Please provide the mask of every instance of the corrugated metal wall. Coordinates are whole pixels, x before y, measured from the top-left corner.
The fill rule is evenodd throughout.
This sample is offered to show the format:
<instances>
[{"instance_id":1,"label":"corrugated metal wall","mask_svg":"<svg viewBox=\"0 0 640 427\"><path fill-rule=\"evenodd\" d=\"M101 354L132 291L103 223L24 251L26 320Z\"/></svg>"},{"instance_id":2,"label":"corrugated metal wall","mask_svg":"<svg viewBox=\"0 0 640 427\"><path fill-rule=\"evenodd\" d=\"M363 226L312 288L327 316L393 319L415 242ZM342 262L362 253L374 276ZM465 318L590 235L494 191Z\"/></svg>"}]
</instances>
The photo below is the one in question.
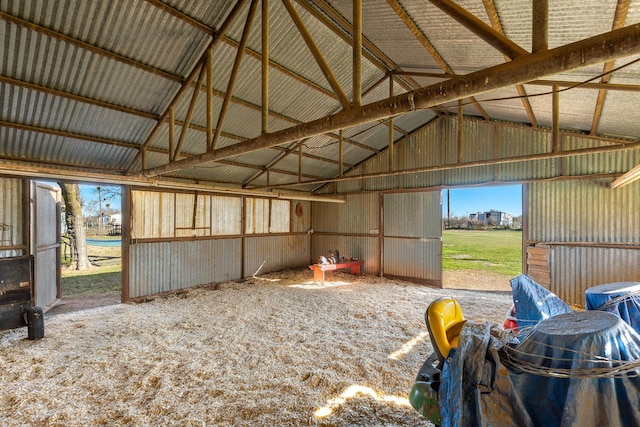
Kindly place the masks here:
<instances>
[{"instance_id":1,"label":"corrugated metal wall","mask_svg":"<svg viewBox=\"0 0 640 427\"><path fill-rule=\"evenodd\" d=\"M285 235L254 237L247 237L245 240L245 259L244 264L245 272L245 276L259 275L264 273L291 268L295 268L308 265L310 255L309 251L310 239L309 235L301 235Z\"/></svg>"},{"instance_id":2,"label":"corrugated metal wall","mask_svg":"<svg viewBox=\"0 0 640 427\"><path fill-rule=\"evenodd\" d=\"M341 257L356 257L364 262L361 272L364 274L379 274L380 270L380 236L370 236L337 235L329 234L314 234L311 243L311 256L310 263L315 263L319 256L328 256L328 251L337 249Z\"/></svg>"},{"instance_id":3,"label":"corrugated metal wall","mask_svg":"<svg viewBox=\"0 0 640 427\"><path fill-rule=\"evenodd\" d=\"M210 194L136 189L131 191L131 237L129 258L129 298L137 298L149 295L173 291L210 283L237 279L246 276L308 265L310 258L310 202L300 202L301 209L296 210L296 201L259 199ZM244 215L252 219L246 226L252 234L246 234L242 228L243 206L247 208Z\"/></svg>"},{"instance_id":4,"label":"corrugated metal wall","mask_svg":"<svg viewBox=\"0 0 640 427\"><path fill-rule=\"evenodd\" d=\"M129 296L133 298L165 292L174 291L204 284L241 278L242 241L238 238L232 239L177 241L171 241L147 243L139 243L130 245L130 285Z\"/></svg>"},{"instance_id":5,"label":"corrugated metal wall","mask_svg":"<svg viewBox=\"0 0 640 427\"><path fill-rule=\"evenodd\" d=\"M23 212L23 181L19 179L0 177L0 196L2 200L0 204L0 258L6 258L24 255L24 250L2 250L3 247L8 247L24 245L23 238L24 217Z\"/></svg>"},{"instance_id":6,"label":"corrugated metal wall","mask_svg":"<svg viewBox=\"0 0 640 427\"><path fill-rule=\"evenodd\" d=\"M551 244L551 290L573 304L584 304L584 291L590 286L620 280L640 281L638 270L640 261L640 208L638 201L639 183L612 191L608 186L612 179L598 177L626 172L640 162L640 149L603 153L583 154L567 158L536 159L531 156L553 152L553 145L549 130L479 120L465 117L459 134L460 122L457 117L441 117L396 143L395 147L398 168L409 169L453 166L448 170L434 170L401 175L402 179L391 177L340 182L336 187L347 199L347 204L340 207L315 204L313 227L317 230L312 240L312 252L315 258L338 244L372 258L379 254L381 243L375 235L379 230L377 193L369 194L345 195L349 191L379 191L473 185L495 182L516 182L542 180L561 177L566 179L532 183L528 201L528 243L547 242ZM384 242L384 268L368 259L368 273L384 272L419 277L421 268L431 269L440 264L434 248L424 241L407 248L407 242L387 237ZM616 143L581 135L562 132L557 150L569 150L605 147ZM412 208L399 203L385 204L385 219L396 214L398 222L385 220L385 235L389 236L389 229L400 227L398 233L416 234L420 224L412 224L407 231L401 212ZM389 171L386 154L374 158L349 171L347 176ZM523 156L522 160L492 165L455 168L457 162L470 162ZM333 186L326 186L318 193L327 194L333 190ZM420 254L416 260L411 260L415 253ZM594 179L582 175L598 175Z\"/></svg>"},{"instance_id":7,"label":"corrugated metal wall","mask_svg":"<svg viewBox=\"0 0 640 427\"><path fill-rule=\"evenodd\" d=\"M380 245L381 233L380 224L379 193L367 193L365 194L353 194L345 196L346 204L313 203L312 227L314 231L311 241L311 252L309 262L315 262L319 256L328 256L328 251L337 249L342 257L357 257L365 262L362 273L377 274L381 271L380 260Z\"/></svg>"},{"instance_id":8,"label":"corrugated metal wall","mask_svg":"<svg viewBox=\"0 0 640 427\"><path fill-rule=\"evenodd\" d=\"M378 193L352 194L346 196L346 203L342 205L314 203L313 222L314 233L311 242L311 262L315 262L320 255L327 256L329 251L337 249L342 257L356 257L364 261L363 273L410 279L440 285L442 280L441 273L441 199L439 191L382 194ZM384 219L384 234L380 220L382 215ZM382 206L380 197L385 197Z\"/></svg>"},{"instance_id":9,"label":"corrugated metal wall","mask_svg":"<svg viewBox=\"0 0 640 427\"><path fill-rule=\"evenodd\" d=\"M414 279L441 286L442 282L442 208L440 191L387 194L384 195L383 210L384 225L383 270L384 276L389 276Z\"/></svg>"},{"instance_id":10,"label":"corrugated metal wall","mask_svg":"<svg viewBox=\"0 0 640 427\"><path fill-rule=\"evenodd\" d=\"M587 288L601 284L622 281L640 281L640 192L640 183L636 182L618 189L610 189L609 184L613 179L582 179L528 184L528 231L527 238L530 243L550 243L551 290L566 301L579 305L584 305L584 294Z\"/></svg>"}]
</instances>

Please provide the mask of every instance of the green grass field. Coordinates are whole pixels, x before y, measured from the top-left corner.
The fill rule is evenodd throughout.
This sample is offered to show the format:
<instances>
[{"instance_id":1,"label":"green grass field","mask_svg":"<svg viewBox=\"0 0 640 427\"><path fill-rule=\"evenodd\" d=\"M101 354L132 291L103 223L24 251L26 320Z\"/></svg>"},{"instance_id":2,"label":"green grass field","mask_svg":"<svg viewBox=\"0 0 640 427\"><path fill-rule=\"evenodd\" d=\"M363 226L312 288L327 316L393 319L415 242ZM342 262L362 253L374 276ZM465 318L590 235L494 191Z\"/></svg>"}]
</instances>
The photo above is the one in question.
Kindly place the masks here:
<instances>
[{"instance_id":1,"label":"green grass field","mask_svg":"<svg viewBox=\"0 0 640 427\"><path fill-rule=\"evenodd\" d=\"M61 284L63 297L84 296L95 296L107 293L115 293L120 292L121 286L121 267L118 263L117 265L112 265L100 267L94 267L90 270L80 271L63 269L62 272Z\"/></svg>"},{"instance_id":2,"label":"green grass field","mask_svg":"<svg viewBox=\"0 0 640 427\"><path fill-rule=\"evenodd\" d=\"M88 245L87 249L89 258L94 266L90 270L81 271L65 268L62 269L62 273L61 284L63 297L92 296L104 295L104 294L120 292L121 286L121 246L111 247ZM62 246L63 265L67 265L70 261L64 259L66 255L70 253L67 245L64 242ZM111 240L118 239L121 237L100 236L99 239L106 240ZM91 238L96 238L96 236L91 236Z\"/></svg>"},{"instance_id":3,"label":"green grass field","mask_svg":"<svg viewBox=\"0 0 640 427\"><path fill-rule=\"evenodd\" d=\"M443 270L447 271L456 270L478 270L489 271L511 276L515 276L521 273L522 265L522 232L509 230L444 230L443 235Z\"/></svg>"}]
</instances>

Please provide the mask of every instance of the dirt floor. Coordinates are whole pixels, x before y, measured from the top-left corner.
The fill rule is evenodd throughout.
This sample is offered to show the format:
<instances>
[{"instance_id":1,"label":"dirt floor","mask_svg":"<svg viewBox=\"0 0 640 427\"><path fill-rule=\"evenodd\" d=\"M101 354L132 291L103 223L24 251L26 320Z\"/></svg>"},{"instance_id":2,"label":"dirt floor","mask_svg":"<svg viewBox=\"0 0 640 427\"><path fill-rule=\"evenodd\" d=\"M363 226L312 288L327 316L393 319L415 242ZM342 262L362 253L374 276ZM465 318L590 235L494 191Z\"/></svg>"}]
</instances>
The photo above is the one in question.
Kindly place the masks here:
<instances>
[{"instance_id":1,"label":"dirt floor","mask_svg":"<svg viewBox=\"0 0 640 427\"><path fill-rule=\"evenodd\" d=\"M53 306L46 311L46 318L54 315L93 308L119 304L121 301L121 294L119 293L109 293L93 296L64 297L56 302Z\"/></svg>"},{"instance_id":2,"label":"dirt floor","mask_svg":"<svg viewBox=\"0 0 640 427\"><path fill-rule=\"evenodd\" d=\"M26 340L26 328L0 333L0 425L77 426L93 425L128 426L289 426L312 425L335 426L430 426L408 403L408 394L417 372L431 350L424 320L425 307L435 298L447 295L457 297L468 320L501 323L512 301L509 291L435 289L407 282L332 272L324 286L313 284L311 271L302 269L264 275L244 281L227 282L189 290L184 293L139 304L119 304L45 316L45 338L36 341Z\"/></svg>"}]
</instances>

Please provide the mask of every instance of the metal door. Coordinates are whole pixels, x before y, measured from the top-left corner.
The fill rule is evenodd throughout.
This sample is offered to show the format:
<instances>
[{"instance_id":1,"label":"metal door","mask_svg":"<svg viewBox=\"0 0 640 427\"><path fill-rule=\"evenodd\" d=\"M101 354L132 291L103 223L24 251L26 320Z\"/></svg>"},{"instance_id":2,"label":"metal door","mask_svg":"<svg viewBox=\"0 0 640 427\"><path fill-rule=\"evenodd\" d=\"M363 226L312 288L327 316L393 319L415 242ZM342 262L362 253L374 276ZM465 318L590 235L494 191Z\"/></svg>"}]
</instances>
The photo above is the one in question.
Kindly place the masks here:
<instances>
[{"instance_id":1,"label":"metal door","mask_svg":"<svg viewBox=\"0 0 640 427\"><path fill-rule=\"evenodd\" d=\"M61 199L61 190L56 186L39 182L32 182L33 210L33 228L32 226L34 265L34 280L33 299L35 305L47 309L61 294L60 289L60 231L61 217L60 213Z\"/></svg>"},{"instance_id":2,"label":"metal door","mask_svg":"<svg viewBox=\"0 0 640 427\"><path fill-rule=\"evenodd\" d=\"M388 277L396 277L438 286L442 287L442 203L440 190L420 192L384 194L383 203L383 276Z\"/></svg>"}]
</instances>

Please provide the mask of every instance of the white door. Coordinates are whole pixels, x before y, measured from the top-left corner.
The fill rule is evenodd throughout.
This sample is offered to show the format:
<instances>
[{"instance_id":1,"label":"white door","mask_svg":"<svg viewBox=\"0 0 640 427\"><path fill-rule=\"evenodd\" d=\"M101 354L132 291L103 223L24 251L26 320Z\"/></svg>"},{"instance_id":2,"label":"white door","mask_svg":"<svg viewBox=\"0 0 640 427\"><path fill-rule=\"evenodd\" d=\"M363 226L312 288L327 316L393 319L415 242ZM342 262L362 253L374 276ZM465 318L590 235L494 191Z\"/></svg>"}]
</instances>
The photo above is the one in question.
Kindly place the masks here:
<instances>
[{"instance_id":1,"label":"white door","mask_svg":"<svg viewBox=\"0 0 640 427\"><path fill-rule=\"evenodd\" d=\"M34 290L33 297L35 305L45 309L53 303L60 295L60 222L61 190L56 186L38 182L32 182L33 212L33 226L32 230L34 263Z\"/></svg>"}]
</instances>

